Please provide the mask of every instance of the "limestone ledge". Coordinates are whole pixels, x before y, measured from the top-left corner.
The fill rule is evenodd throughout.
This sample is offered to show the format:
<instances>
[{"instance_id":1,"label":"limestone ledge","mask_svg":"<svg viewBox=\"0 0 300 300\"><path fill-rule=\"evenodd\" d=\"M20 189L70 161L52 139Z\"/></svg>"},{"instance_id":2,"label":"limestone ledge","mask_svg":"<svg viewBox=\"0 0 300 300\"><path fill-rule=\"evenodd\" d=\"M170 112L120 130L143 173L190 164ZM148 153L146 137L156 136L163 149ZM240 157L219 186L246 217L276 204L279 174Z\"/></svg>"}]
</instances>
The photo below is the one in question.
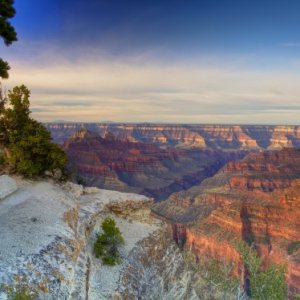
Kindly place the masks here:
<instances>
[{"instance_id":1,"label":"limestone ledge","mask_svg":"<svg viewBox=\"0 0 300 300\"><path fill-rule=\"evenodd\" d=\"M48 181L37 181L31 182L20 179L15 180L7 176L0 176L1 193L0 202L0 285L19 286L24 286L39 294L40 299L106 299L113 296L118 287L118 281L122 270L127 263L130 254L137 244L158 229L162 225L150 216L150 208L152 200L144 196L91 188L86 188L72 183L58 184ZM92 247L97 234L101 229L101 222L107 216L113 216L117 223L126 241L125 246L121 248L123 263L117 267L108 268L102 265L101 261L93 256ZM7 299L4 291L0 289L0 300Z\"/></svg>"}]
</instances>

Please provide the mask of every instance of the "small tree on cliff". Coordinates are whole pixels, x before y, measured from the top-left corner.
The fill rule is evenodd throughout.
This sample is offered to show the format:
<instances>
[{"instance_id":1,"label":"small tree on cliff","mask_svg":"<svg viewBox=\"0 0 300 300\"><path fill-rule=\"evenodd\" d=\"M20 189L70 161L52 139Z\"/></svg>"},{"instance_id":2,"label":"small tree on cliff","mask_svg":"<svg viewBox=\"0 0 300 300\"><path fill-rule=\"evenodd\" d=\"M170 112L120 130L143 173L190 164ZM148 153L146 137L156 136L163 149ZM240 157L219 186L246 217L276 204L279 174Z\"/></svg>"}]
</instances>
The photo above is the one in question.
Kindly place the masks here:
<instances>
[{"instance_id":1,"label":"small tree on cliff","mask_svg":"<svg viewBox=\"0 0 300 300\"><path fill-rule=\"evenodd\" d=\"M94 252L96 257L101 257L104 264L109 265L115 265L120 262L120 257L118 247L122 244L124 244L124 240L119 229L116 225L114 220L111 218L107 218L102 222L102 226L103 233L97 236L97 239L94 245Z\"/></svg>"},{"instance_id":2,"label":"small tree on cliff","mask_svg":"<svg viewBox=\"0 0 300 300\"><path fill-rule=\"evenodd\" d=\"M50 134L43 125L30 117L30 112L29 108L30 104L30 91L23 85L12 88L14 89L8 93L8 100L4 99L0 108L0 124L2 132L2 143L6 150L5 160L15 171L25 176L30 177L42 175L46 171L52 171L56 169L63 169L68 161L65 154L56 144L52 143Z\"/></svg>"}]
</instances>

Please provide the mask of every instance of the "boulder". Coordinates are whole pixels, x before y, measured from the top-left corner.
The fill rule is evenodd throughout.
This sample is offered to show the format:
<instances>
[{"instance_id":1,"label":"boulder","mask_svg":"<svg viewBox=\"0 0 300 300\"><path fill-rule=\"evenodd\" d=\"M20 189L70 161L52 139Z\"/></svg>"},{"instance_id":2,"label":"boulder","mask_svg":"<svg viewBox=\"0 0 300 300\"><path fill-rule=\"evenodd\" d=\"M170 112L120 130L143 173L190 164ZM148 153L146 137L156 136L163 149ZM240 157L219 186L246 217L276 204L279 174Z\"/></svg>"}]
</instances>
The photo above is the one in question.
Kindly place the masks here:
<instances>
[{"instance_id":1,"label":"boulder","mask_svg":"<svg viewBox=\"0 0 300 300\"><path fill-rule=\"evenodd\" d=\"M0 175L0 200L1 200L5 198L17 190L18 188L16 181L12 178L6 175L2 175L1 177Z\"/></svg>"},{"instance_id":2,"label":"boulder","mask_svg":"<svg viewBox=\"0 0 300 300\"><path fill-rule=\"evenodd\" d=\"M68 183L64 184L63 188L77 198L80 198L78 197L82 196L83 192L83 186L81 185L70 182L66 182Z\"/></svg>"}]
</instances>

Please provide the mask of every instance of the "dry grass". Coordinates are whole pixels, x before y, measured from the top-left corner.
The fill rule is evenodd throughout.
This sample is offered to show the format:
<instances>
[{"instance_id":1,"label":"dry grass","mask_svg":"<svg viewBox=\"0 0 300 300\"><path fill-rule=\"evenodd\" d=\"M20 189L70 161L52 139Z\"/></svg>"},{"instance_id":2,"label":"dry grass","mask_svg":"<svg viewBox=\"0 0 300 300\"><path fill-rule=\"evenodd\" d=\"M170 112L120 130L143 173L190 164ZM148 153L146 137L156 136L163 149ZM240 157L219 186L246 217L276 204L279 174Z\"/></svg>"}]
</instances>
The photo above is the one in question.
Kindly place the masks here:
<instances>
[{"instance_id":1,"label":"dry grass","mask_svg":"<svg viewBox=\"0 0 300 300\"><path fill-rule=\"evenodd\" d=\"M77 229L79 218L79 210L78 205L77 207L70 210L64 213L63 219L73 231L77 234Z\"/></svg>"}]
</instances>

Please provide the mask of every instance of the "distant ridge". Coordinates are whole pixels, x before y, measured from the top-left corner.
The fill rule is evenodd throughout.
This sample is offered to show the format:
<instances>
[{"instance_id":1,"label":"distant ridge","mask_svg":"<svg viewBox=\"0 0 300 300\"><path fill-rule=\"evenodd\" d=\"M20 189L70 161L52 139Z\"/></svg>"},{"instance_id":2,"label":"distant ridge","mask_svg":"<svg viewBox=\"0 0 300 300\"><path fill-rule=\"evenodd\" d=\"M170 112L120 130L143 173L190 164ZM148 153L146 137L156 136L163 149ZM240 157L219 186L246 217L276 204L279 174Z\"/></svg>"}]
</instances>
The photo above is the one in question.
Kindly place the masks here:
<instances>
[{"instance_id":1,"label":"distant ridge","mask_svg":"<svg viewBox=\"0 0 300 300\"><path fill-rule=\"evenodd\" d=\"M148 143L152 143L160 147L198 148L209 149L238 150L243 149L254 150L266 150L281 149L284 147L300 147L300 126L266 125L194 125L188 124L184 125L174 124L126 123L46 123L45 125L51 133L56 142L62 143L66 140L76 131L83 127L90 131L98 134L103 138L107 132L112 133L117 139Z\"/></svg>"}]
</instances>

